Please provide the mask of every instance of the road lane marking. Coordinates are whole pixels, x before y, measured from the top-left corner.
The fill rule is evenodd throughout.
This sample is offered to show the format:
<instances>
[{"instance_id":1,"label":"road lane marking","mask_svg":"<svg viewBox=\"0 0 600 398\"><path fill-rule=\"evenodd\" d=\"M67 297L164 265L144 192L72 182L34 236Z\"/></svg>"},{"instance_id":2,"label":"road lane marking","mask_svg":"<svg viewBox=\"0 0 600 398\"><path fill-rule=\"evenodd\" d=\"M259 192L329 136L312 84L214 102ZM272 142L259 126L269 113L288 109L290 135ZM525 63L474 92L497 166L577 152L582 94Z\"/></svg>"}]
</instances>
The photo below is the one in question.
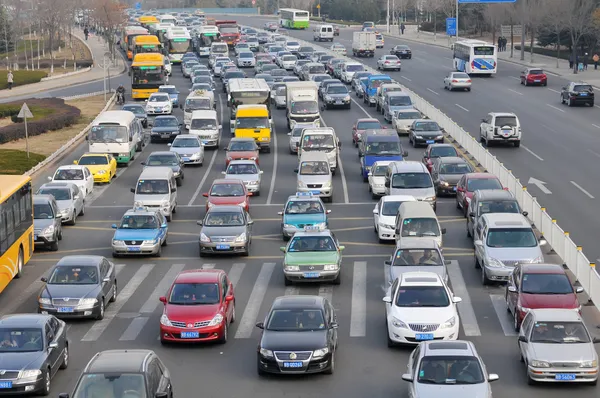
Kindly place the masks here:
<instances>
[{"instance_id":1,"label":"road lane marking","mask_svg":"<svg viewBox=\"0 0 600 398\"><path fill-rule=\"evenodd\" d=\"M347 182L340 155L337 158L337 164L340 171L340 176L342 181L342 185L344 198L344 203L346 204L350 204L349 197ZM325 122L322 116L320 118L321 123L323 127L328 127ZM370 116L358 103L352 99L352 101L356 103L362 110Z\"/></svg>"},{"instance_id":2,"label":"road lane marking","mask_svg":"<svg viewBox=\"0 0 600 398\"><path fill-rule=\"evenodd\" d=\"M133 319L127 328L123 333L119 339L119 341L132 341L136 340L138 336L145 326L149 319L149 317L138 317Z\"/></svg>"},{"instance_id":3,"label":"road lane marking","mask_svg":"<svg viewBox=\"0 0 600 398\"><path fill-rule=\"evenodd\" d=\"M597 157L599 157L600 159L600 154L589 149L587 150L590 152Z\"/></svg>"},{"instance_id":4,"label":"road lane marking","mask_svg":"<svg viewBox=\"0 0 600 398\"><path fill-rule=\"evenodd\" d=\"M599 129L600 129L600 126L596 125L597 124L593 124L591 125Z\"/></svg>"},{"instance_id":5,"label":"road lane marking","mask_svg":"<svg viewBox=\"0 0 600 398\"><path fill-rule=\"evenodd\" d=\"M241 278L242 273L246 265L245 263L234 263L228 274L228 277L234 288L234 291Z\"/></svg>"},{"instance_id":6,"label":"road lane marking","mask_svg":"<svg viewBox=\"0 0 600 398\"><path fill-rule=\"evenodd\" d=\"M105 315L103 320L95 322L84 336L81 341L96 341L108 327L112 321L121 309L139 287L154 268L156 264L144 264L129 281L119 294L116 302L109 305L105 311Z\"/></svg>"},{"instance_id":7,"label":"road lane marking","mask_svg":"<svg viewBox=\"0 0 600 398\"><path fill-rule=\"evenodd\" d=\"M326 299L333 305L332 299L333 295L333 286L329 285L321 285L319 288L318 295L321 297Z\"/></svg>"},{"instance_id":8,"label":"road lane marking","mask_svg":"<svg viewBox=\"0 0 600 398\"><path fill-rule=\"evenodd\" d=\"M518 336L518 333L514 331L513 321L510 316L510 314L507 310L506 303L505 299L503 295L489 295L490 298L498 319L505 336L509 337Z\"/></svg>"},{"instance_id":9,"label":"road lane marking","mask_svg":"<svg viewBox=\"0 0 600 398\"><path fill-rule=\"evenodd\" d=\"M550 88L547 89L555 93L561 94L561 92L557 90Z\"/></svg>"},{"instance_id":10,"label":"road lane marking","mask_svg":"<svg viewBox=\"0 0 600 398\"><path fill-rule=\"evenodd\" d=\"M354 264L352 289L351 306L350 333L350 337L362 337L366 336L366 325L367 311L366 304L367 286L366 282L367 276L367 262L363 261L355 261Z\"/></svg>"},{"instance_id":11,"label":"road lane marking","mask_svg":"<svg viewBox=\"0 0 600 398\"><path fill-rule=\"evenodd\" d=\"M277 171L278 158L277 141L277 135L275 127L275 123L273 122L272 130L273 140L273 144L274 148L273 148L272 152L274 152L274 162L272 172L272 176L268 195L267 200L267 204L271 204L272 196L274 191L276 179Z\"/></svg>"},{"instance_id":12,"label":"road lane marking","mask_svg":"<svg viewBox=\"0 0 600 398\"><path fill-rule=\"evenodd\" d=\"M469 110L462 106L458 104L455 104L456 106L467 112L469 112Z\"/></svg>"},{"instance_id":13,"label":"road lane marking","mask_svg":"<svg viewBox=\"0 0 600 398\"><path fill-rule=\"evenodd\" d=\"M511 78L515 80L519 80L520 82L521 79L514 76L508 76Z\"/></svg>"},{"instance_id":14,"label":"road lane marking","mask_svg":"<svg viewBox=\"0 0 600 398\"><path fill-rule=\"evenodd\" d=\"M250 338L254 329L264 297L268 288L269 282L275 267L275 263L264 263L259 274L246 306L241 320L235 335L235 339Z\"/></svg>"},{"instance_id":15,"label":"road lane marking","mask_svg":"<svg viewBox=\"0 0 600 398\"><path fill-rule=\"evenodd\" d=\"M525 95L524 94L512 89L507 89L510 91L517 94L523 96L521 95Z\"/></svg>"},{"instance_id":16,"label":"road lane marking","mask_svg":"<svg viewBox=\"0 0 600 398\"><path fill-rule=\"evenodd\" d=\"M563 113L565 112L564 110L554 106L550 104L545 104L548 106L554 109Z\"/></svg>"},{"instance_id":17,"label":"road lane marking","mask_svg":"<svg viewBox=\"0 0 600 398\"><path fill-rule=\"evenodd\" d=\"M598 105L594 105L595 107L600 108L600 106Z\"/></svg>"},{"instance_id":18,"label":"road lane marking","mask_svg":"<svg viewBox=\"0 0 600 398\"><path fill-rule=\"evenodd\" d=\"M457 307L460 317L460 322L466 336L481 336L481 332L475 314L470 296L459 265L458 261L454 260L447 261L447 269L453 293L462 299L462 302L458 303Z\"/></svg>"},{"instance_id":19,"label":"road lane marking","mask_svg":"<svg viewBox=\"0 0 600 398\"><path fill-rule=\"evenodd\" d=\"M592 195L586 190L574 181L570 181L571 184L573 185L586 195L591 199L594 199L594 196Z\"/></svg>"},{"instance_id":20,"label":"road lane marking","mask_svg":"<svg viewBox=\"0 0 600 398\"><path fill-rule=\"evenodd\" d=\"M206 270L210 269L214 269L214 268L216 264L212 263L204 263L203 265L202 263L201 269Z\"/></svg>"},{"instance_id":21,"label":"road lane marking","mask_svg":"<svg viewBox=\"0 0 600 398\"><path fill-rule=\"evenodd\" d=\"M408 81L412 82L412 80L405 76L402 76L400 77Z\"/></svg>"},{"instance_id":22,"label":"road lane marking","mask_svg":"<svg viewBox=\"0 0 600 398\"><path fill-rule=\"evenodd\" d=\"M537 158L538 160L542 161L545 160L531 150L525 146L523 145L521 145L521 147L533 156Z\"/></svg>"},{"instance_id":23,"label":"road lane marking","mask_svg":"<svg viewBox=\"0 0 600 398\"><path fill-rule=\"evenodd\" d=\"M429 88L427 88L427 90L434 94L439 96L440 94L433 90Z\"/></svg>"},{"instance_id":24,"label":"road lane marking","mask_svg":"<svg viewBox=\"0 0 600 398\"><path fill-rule=\"evenodd\" d=\"M139 311L140 313L149 314L154 312L162 304L159 300L160 297L165 295L175 279L178 274L185 268L185 264L173 264L156 287L143 305Z\"/></svg>"}]
</instances>

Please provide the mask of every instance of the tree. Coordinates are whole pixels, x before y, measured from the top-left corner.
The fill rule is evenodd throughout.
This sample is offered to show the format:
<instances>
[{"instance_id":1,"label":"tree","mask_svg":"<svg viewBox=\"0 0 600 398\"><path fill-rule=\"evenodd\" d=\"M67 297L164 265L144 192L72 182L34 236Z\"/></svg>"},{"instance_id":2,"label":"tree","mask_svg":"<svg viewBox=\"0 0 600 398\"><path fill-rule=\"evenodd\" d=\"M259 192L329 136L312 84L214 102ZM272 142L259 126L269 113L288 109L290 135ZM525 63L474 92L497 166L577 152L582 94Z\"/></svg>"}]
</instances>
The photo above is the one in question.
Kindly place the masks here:
<instances>
[{"instance_id":1,"label":"tree","mask_svg":"<svg viewBox=\"0 0 600 398\"><path fill-rule=\"evenodd\" d=\"M568 11L568 0L546 0L545 7L544 5L545 11L543 20L550 29L546 29L554 36L557 53L556 62L556 67L559 67L560 52L562 41L560 36L565 36L565 15ZM540 36L538 33L538 39L541 43Z\"/></svg>"},{"instance_id":2,"label":"tree","mask_svg":"<svg viewBox=\"0 0 600 398\"><path fill-rule=\"evenodd\" d=\"M114 59L115 53L115 38L118 31L126 22L123 11L126 7L125 5L115 0L94 0L92 11L92 15L97 24L100 26L105 39L109 46L109 51Z\"/></svg>"},{"instance_id":3,"label":"tree","mask_svg":"<svg viewBox=\"0 0 600 398\"><path fill-rule=\"evenodd\" d=\"M596 0L565 0L565 12L563 15L565 26L569 31L571 38L571 56L573 60L578 60L577 47L582 37L587 34L593 32L594 28L593 23L593 17L597 7ZM577 74L577 62L573 62L573 70L574 74Z\"/></svg>"}]
</instances>

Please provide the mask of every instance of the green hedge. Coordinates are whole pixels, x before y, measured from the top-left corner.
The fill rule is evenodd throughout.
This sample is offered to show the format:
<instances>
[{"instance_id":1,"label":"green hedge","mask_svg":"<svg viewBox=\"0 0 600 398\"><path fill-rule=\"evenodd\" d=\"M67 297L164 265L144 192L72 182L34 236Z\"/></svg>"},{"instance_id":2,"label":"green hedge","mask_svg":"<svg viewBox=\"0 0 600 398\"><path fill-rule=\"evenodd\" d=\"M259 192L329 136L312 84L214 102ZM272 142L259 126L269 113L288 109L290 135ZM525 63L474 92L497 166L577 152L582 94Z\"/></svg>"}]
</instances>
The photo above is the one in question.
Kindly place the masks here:
<instances>
[{"instance_id":1,"label":"green hedge","mask_svg":"<svg viewBox=\"0 0 600 398\"><path fill-rule=\"evenodd\" d=\"M42 78L47 77L47 73L44 71L34 71L20 70L18 71L13 71L13 87L29 84L40 82ZM7 89L8 87L7 78L8 70L0 70L0 89Z\"/></svg>"},{"instance_id":2,"label":"green hedge","mask_svg":"<svg viewBox=\"0 0 600 398\"><path fill-rule=\"evenodd\" d=\"M30 156L28 159L26 151L4 149L0 149L0 174L22 175L23 174L35 166L46 158L47 156L30 152Z\"/></svg>"},{"instance_id":3,"label":"green hedge","mask_svg":"<svg viewBox=\"0 0 600 398\"><path fill-rule=\"evenodd\" d=\"M557 51L554 49L542 48L534 46L533 51L534 49L534 54L538 54L555 58L557 57ZM571 54L569 50L563 49L560 53L560 59L569 60ZM525 46L525 52L530 54L530 46ZM515 50L520 51L522 46L519 45L515 45Z\"/></svg>"}]
</instances>

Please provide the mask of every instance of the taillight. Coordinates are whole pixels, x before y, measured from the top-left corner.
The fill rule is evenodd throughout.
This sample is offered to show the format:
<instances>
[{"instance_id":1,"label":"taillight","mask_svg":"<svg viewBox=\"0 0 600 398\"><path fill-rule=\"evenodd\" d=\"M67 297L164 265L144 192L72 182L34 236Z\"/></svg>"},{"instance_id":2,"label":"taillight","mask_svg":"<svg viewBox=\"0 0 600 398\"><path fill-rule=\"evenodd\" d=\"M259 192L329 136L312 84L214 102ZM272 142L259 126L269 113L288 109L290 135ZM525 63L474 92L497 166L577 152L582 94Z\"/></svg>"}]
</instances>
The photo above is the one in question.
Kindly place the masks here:
<instances>
[{"instance_id":1,"label":"taillight","mask_svg":"<svg viewBox=\"0 0 600 398\"><path fill-rule=\"evenodd\" d=\"M494 62L493 65L494 68L496 68L496 62Z\"/></svg>"},{"instance_id":2,"label":"taillight","mask_svg":"<svg viewBox=\"0 0 600 398\"><path fill-rule=\"evenodd\" d=\"M452 82L457 83L458 83L458 80L453 79Z\"/></svg>"},{"instance_id":3,"label":"taillight","mask_svg":"<svg viewBox=\"0 0 600 398\"><path fill-rule=\"evenodd\" d=\"M470 83L473 81L470 79L469 79L466 81Z\"/></svg>"},{"instance_id":4,"label":"taillight","mask_svg":"<svg viewBox=\"0 0 600 398\"><path fill-rule=\"evenodd\" d=\"M474 69L475 67L474 61L472 61L471 64L471 69Z\"/></svg>"},{"instance_id":5,"label":"taillight","mask_svg":"<svg viewBox=\"0 0 600 398\"><path fill-rule=\"evenodd\" d=\"M389 64L391 62L389 61L385 61L385 64Z\"/></svg>"},{"instance_id":6,"label":"taillight","mask_svg":"<svg viewBox=\"0 0 600 398\"><path fill-rule=\"evenodd\" d=\"M509 191L509 188L508 187L504 187L503 190L508 191Z\"/></svg>"}]
</instances>

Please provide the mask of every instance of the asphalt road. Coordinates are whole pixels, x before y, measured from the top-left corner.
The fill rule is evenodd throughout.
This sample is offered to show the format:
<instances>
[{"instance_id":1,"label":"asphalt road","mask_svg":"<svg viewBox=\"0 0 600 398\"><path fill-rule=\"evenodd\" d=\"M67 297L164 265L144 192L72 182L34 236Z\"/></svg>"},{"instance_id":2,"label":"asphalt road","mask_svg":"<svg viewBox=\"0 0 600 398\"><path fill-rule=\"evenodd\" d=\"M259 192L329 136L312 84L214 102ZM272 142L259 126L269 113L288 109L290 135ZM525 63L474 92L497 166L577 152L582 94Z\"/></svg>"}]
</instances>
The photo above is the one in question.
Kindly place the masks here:
<instances>
[{"instance_id":1,"label":"asphalt road","mask_svg":"<svg viewBox=\"0 0 600 398\"><path fill-rule=\"evenodd\" d=\"M71 358L69 370L59 372L53 381L52 395L71 391L81 370L96 351L117 348L147 348L155 350L170 369L177 397L222 397L321 397L325 394L354 398L407 396L405 383L401 379L411 348L387 349L383 298L385 282L383 261L392 253L393 246L379 244L373 231L372 212L374 203L360 177L356 149L352 147L350 131L355 120L375 113L354 103L351 110L327 111L322 114L325 124L335 128L342 142L341 168L334 178L334 202L326 207L332 209L329 224L345 247L341 286L284 286L281 265L280 219L277 215L288 195L295 192L295 169L297 158L289 153L284 110L274 110L275 148L271 154L261 154L261 166L264 171L261 196L251 198L251 214L256 223L250 257L242 258L229 257L199 258L197 247L199 229L194 222L203 216L205 200L201 195L224 168L224 150L207 150L203 168L185 168L186 177L180 190L178 211L169 227L169 243L161 258L126 258L116 260L120 295L116 303L108 307L104 321L70 322ZM500 379L493 387L495 397L510 398L525 396L551 398L563 396L565 391L581 397L596 393L594 388L574 386L563 388L553 386L527 387L524 368L518 358L516 339L503 303L504 287L481 287L479 272L475 270L471 243L466 237L464 220L456 209L453 198L442 198L438 203L438 215L447 232L444 243L452 290L464 300L458 307L461 318L461 337L474 341L490 372L500 374ZM252 325L263 318L274 298L282 294L317 294L331 298L340 322L340 351L335 375L285 378L257 376L255 354L259 333ZM236 286L238 320L230 331L230 341L224 346L163 347L157 339L161 307L158 297L164 294L179 270L214 267L226 270ZM0 298L0 314L15 312L32 312L36 310L36 295L41 285L39 278L62 256L72 254L95 254L110 257L111 226L131 207L133 198L130 192L142 168L140 164L151 151L167 149L166 144L149 144L130 167L119 169L118 177L109 185L96 187L84 215L75 226L64 228L64 237L58 252L37 251L25 269L23 278L10 284ZM224 95L220 93L217 107L224 124L222 148L230 138L228 110L223 108ZM184 93L190 86L176 67L171 81ZM69 164L85 150L85 142L64 158L62 163ZM419 160L422 150L413 150L403 138L410 159ZM39 175L34 182L38 187L47 175ZM359 331L351 336L350 329Z\"/></svg>"}]
</instances>

